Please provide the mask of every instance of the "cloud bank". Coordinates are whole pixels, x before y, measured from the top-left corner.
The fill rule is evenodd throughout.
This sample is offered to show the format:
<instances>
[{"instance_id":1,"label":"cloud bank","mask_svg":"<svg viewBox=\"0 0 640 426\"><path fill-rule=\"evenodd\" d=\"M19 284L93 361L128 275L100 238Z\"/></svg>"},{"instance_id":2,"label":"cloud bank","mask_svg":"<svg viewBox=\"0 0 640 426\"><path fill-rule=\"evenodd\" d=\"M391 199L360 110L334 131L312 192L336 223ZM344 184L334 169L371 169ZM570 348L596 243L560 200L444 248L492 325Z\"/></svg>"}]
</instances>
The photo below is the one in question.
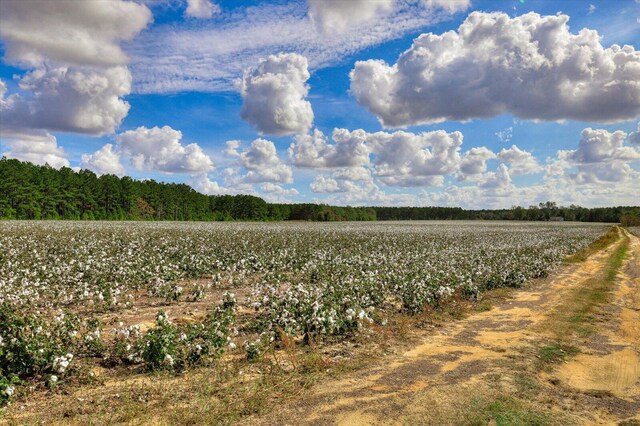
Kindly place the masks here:
<instances>
[{"instance_id":1,"label":"cloud bank","mask_svg":"<svg viewBox=\"0 0 640 426\"><path fill-rule=\"evenodd\" d=\"M358 61L351 73L351 92L358 102L378 117L385 127L399 127L450 120L464 121L476 118L486 118L508 113L520 118L545 121L576 120L606 123L632 119L640 115L640 54L631 45L602 47L598 32L584 28L576 34L569 32L568 15L544 16L532 12L512 19L504 13L472 12L457 30L438 35L430 33L419 36L408 50L401 54L396 64L389 65L379 60Z\"/></svg>"}]
</instances>

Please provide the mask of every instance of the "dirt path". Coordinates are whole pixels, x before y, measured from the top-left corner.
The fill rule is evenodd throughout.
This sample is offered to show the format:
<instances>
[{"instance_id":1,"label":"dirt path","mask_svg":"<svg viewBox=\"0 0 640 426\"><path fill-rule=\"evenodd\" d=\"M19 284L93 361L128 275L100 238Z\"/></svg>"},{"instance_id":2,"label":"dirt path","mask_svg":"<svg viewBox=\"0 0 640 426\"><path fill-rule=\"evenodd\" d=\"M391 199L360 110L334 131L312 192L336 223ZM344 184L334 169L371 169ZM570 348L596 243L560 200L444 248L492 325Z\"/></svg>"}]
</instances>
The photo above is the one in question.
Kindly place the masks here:
<instances>
[{"instance_id":1,"label":"dirt path","mask_svg":"<svg viewBox=\"0 0 640 426\"><path fill-rule=\"evenodd\" d=\"M552 278L519 292L504 304L452 324L431 335L425 336L419 345L399 356L391 357L380 365L363 370L345 379L328 381L320 384L301 400L277 410L266 419L249 419L248 423L279 424L483 424L490 420L492 424L560 424L617 424L624 420L630 425L640 424L640 239L620 230L630 241L630 248L617 282L613 299L597 317L596 333L587 337L573 339L580 353L546 369L540 367L540 349L552 338L547 324L551 313L563 308L563 302L577 287L590 285L590 280L604 273L611 256L622 240L607 249L593 255L583 263L567 266Z\"/></svg>"}]
</instances>

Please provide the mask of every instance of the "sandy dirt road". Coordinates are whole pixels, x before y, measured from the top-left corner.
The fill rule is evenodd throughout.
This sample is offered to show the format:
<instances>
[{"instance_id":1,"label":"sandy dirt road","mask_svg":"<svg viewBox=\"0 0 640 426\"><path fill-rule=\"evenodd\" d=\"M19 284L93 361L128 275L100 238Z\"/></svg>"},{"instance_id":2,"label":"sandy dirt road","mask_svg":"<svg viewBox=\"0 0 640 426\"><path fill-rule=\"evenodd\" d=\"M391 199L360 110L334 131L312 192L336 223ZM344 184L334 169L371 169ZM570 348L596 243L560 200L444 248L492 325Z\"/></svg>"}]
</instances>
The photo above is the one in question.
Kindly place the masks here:
<instances>
[{"instance_id":1,"label":"sandy dirt road","mask_svg":"<svg viewBox=\"0 0 640 426\"><path fill-rule=\"evenodd\" d=\"M640 239L619 228L620 241L578 264L565 266L551 277L516 293L514 297L490 310L456 322L423 337L418 345L401 355L389 357L380 365L359 371L346 378L320 383L300 399L276 410L266 418L247 420L252 424L327 424L350 425L379 424L613 424L640 424ZM578 353L546 368L540 368L540 348L551 348L554 332L551 320L554 312L561 312L567 299L582 286L587 286L604 274L612 254L626 238L629 242L628 253L616 278L609 302L600 308L593 322L595 332L587 336L565 336Z\"/></svg>"}]
</instances>

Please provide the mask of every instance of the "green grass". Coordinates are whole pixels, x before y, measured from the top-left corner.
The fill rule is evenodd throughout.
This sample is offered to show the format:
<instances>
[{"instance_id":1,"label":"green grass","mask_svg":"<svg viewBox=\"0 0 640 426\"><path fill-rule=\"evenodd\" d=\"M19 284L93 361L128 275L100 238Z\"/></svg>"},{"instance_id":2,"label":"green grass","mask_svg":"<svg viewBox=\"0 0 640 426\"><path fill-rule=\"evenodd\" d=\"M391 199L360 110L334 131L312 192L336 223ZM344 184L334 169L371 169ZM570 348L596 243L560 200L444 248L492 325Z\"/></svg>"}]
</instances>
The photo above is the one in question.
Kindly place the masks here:
<instances>
[{"instance_id":1,"label":"green grass","mask_svg":"<svg viewBox=\"0 0 640 426\"><path fill-rule=\"evenodd\" d=\"M475 413L469 420L463 423L470 425L481 425L494 424L498 426L541 426L558 424L557 419L553 416L551 412L535 407L525 401L504 395L491 400L482 399L478 399L473 402L470 411Z\"/></svg>"},{"instance_id":2,"label":"green grass","mask_svg":"<svg viewBox=\"0 0 640 426\"><path fill-rule=\"evenodd\" d=\"M537 380L531 375L524 372L520 372L514 376L514 383L516 386L518 396L523 397L528 397L536 395L541 391L541 387Z\"/></svg>"},{"instance_id":3,"label":"green grass","mask_svg":"<svg viewBox=\"0 0 640 426\"><path fill-rule=\"evenodd\" d=\"M623 242L619 248L614 252L612 256L609 260L608 266L606 271L605 280L609 282L615 281L617 274L622 266L623 263L629 249L629 239L627 236L623 236Z\"/></svg>"},{"instance_id":4,"label":"green grass","mask_svg":"<svg viewBox=\"0 0 640 426\"><path fill-rule=\"evenodd\" d=\"M573 356L579 353L580 351L577 347L559 342L555 342L550 344L542 346L538 350L538 357L541 362L547 364L553 364L558 363L564 361L568 357Z\"/></svg>"},{"instance_id":5,"label":"green grass","mask_svg":"<svg viewBox=\"0 0 640 426\"><path fill-rule=\"evenodd\" d=\"M545 328L552 333L554 337L551 343L547 343L539 347L537 356L540 361L538 367L544 369L580 352L579 348L574 345L576 338L583 339L593 335L597 331L598 316L603 305L609 302L612 296L612 291L615 287L616 277L623 263L629 248L629 238L616 227L588 247L597 247L601 250L620 240L620 242L608 259L605 269L599 274L572 290L561 306L550 315L549 319L545 324Z\"/></svg>"},{"instance_id":6,"label":"green grass","mask_svg":"<svg viewBox=\"0 0 640 426\"><path fill-rule=\"evenodd\" d=\"M591 279L572 291L568 299L553 317L555 323L553 329L558 337L566 337L572 335L576 335L580 337L587 337L594 334L599 308L611 299L611 292L615 286L616 277L622 265L629 248L629 238L622 234L621 242L608 259L606 267L602 274Z\"/></svg>"}]
</instances>

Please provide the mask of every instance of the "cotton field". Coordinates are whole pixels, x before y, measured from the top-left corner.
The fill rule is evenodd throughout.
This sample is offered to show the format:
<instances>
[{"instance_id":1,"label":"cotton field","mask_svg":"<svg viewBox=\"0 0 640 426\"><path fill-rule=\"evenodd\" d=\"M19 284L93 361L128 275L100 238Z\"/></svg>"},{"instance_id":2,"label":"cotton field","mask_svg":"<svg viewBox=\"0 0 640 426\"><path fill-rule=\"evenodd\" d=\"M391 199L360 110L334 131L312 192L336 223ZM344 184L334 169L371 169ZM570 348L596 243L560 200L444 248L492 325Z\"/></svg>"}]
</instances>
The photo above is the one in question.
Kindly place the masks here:
<instances>
[{"instance_id":1,"label":"cotton field","mask_svg":"<svg viewBox=\"0 0 640 426\"><path fill-rule=\"evenodd\" d=\"M532 278L544 277L566 256L589 244L607 229L606 225L492 222L271 223L43 222L0 221L0 402L8 403L25 382L55 388L91 365L177 371L217 361L226 352L252 358L286 334L302 342L347 334L374 322L384 326L386 312L420 313L428 306L434 307L453 296L476 298L481 291L499 287L519 287Z\"/></svg>"}]
</instances>

